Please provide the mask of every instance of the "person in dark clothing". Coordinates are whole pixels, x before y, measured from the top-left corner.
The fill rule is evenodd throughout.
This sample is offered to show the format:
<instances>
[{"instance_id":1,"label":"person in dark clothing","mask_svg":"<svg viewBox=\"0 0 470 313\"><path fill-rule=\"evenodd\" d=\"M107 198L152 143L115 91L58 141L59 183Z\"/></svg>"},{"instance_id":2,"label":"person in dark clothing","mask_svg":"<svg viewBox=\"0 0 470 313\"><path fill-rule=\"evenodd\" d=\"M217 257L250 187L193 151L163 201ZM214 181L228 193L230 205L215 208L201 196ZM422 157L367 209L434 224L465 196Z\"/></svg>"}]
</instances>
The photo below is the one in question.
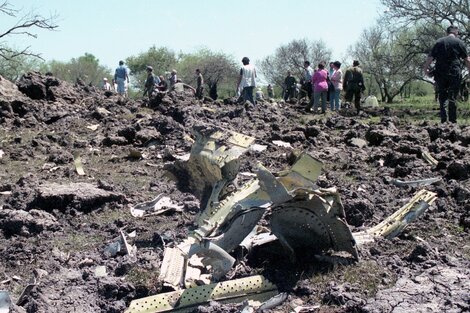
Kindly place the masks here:
<instances>
[{"instance_id":1,"label":"person in dark clothing","mask_svg":"<svg viewBox=\"0 0 470 313\"><path fill-rule=\"evenodd\" d=\"M168 84L166 80L165 80L163 76L160 76L159 79L160 79L160 83L157 84L156 88L159 92L163 92L164 93L168 91Z\"/></svg>"},{"instance_id":2,"label":"person in dark clothing","mask_svg":"<svg viewBox=\"0 0 470 313\"><path fill-rule=\"evenodd\" d=\"M352 102L354 96L354 104L358 114L359 114L360 110L361 93L365 90L365 88L362 69L358 66L361 64L357 60L353 60L353 67L349 68L345 73L343 83L343 87L346 91L345 98L347 102Z\"/></svg>"},{"instance_id":3,"label":"person in dark clothing","mask_svg":"<svg viewBox=\"0 0 470 313\"><path fill-rule=\"evenodd\" d=\"M209 95L213 100L217 100L218 98L217 87L217 83L214 83L210 86Z\"/></svg>"},{"instance_id":4,"label":"person in dark clothing","mask_svg":"<svg viewBox=\"0 0 470 313\"><path fill-rule=\"evenodd\" d=\"M200 73L200 69L196 69L195 71L196 75L196 84L197 82L196 89L196 93L195 95L197 99L201 99L203 98L203 94L204 86L203 88L204 82L204 81L201 71Z\"/></svg>"},{"instance_id":5,"label":"person in dark clothing","mask_svg":"<svg viewBox=\"0 0 470 313\"><path fill-rule=\"evenodd\" d=\"M457 123L457 110L456 103L461 83L461 76L462 64L461 60L464 60L465 64L470 72L470 59L464 42L458 38L458 28L455 26L450 26L446 29L448 35L437 40L428 56L424 66L424 71L425 75L430 76L429 67L434 60L436 61L434 72L434 78L437 89L440 107L440 115L442 124L448 120L452 123Z\"/></svg>"},{"instance_id":6,"label":"person in dark clothing","mask_svg":"<svg viewBox=\"0 0 470 313\"><path fill-rule=\"evenodd\" d=\"M295 97L296 84L297 82L295 78L295 77L292 76L290 71L288 71L284 82L286 90L285 91L284 100L286 101Z\"/></svg>"},{"instance_id":7,"label":"person in dark clothing","mask_svg":"<svg viewBox=\"0 0 470 313\"><path fill-rule=\"evenodd\" d=\"M147 72L147 78L144 87L144 91L143 96L148 95L149 99L150 98L154 90L155 86L158 82L156 80L154 75L153 74L153 69L151 66L147 66L146 70Z\"/></svg>"}]
</instances>

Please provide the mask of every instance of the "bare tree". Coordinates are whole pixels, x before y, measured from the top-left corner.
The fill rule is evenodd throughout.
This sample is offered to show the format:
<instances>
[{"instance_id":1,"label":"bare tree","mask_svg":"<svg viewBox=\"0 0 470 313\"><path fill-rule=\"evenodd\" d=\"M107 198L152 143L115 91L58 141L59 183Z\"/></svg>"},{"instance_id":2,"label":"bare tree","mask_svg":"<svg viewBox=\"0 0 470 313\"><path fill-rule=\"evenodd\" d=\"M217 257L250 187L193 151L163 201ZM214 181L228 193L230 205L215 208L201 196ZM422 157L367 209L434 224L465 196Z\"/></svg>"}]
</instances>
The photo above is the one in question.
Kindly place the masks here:
<instances>
[{"instance_id":1,"label":"bare tree","mask_svg":"<svg viewBox=\"0 0 470 313\"><path fill-rule=\"evenodd\" d=\"M451 24L459 27L461 34L462 40L466 41L470 40L470 0L382 0L382 4L387 7L386 14L389 18L403 25L414 25L418 24L423 25L438 25L444 29Z\"/></svg>"},{"instance_id":2,"label":"bare tree","mask_svg":"<svg viewBox=\"0 0 470 313\"><path fill-rule=\"evenodd\" d=\"M54 30L59 26L55 22L57 16L53 15L47 18L32 12L19 16L21 14L21 10L15 9L7 0L0 4L0 14L6 15L15 18L19 18L15 24L4 31L0 31L0 42L0 57L7 60L13 60L20 56L30 56L42 59L40 54L30 51L30 46L17 50L9 48L6 44L6 38L13 36L27 36L33 38L37 38L37 34L35 31L39 29Z\"/></svg>"},{"instance_id":3,"label":"bare tree","mask_svg":"<svg viewBox=\"0 0 470 313\"><path fill-rule=\"evenodd\" d=\"M269 56L262 60L259 66L259 70L265 77L267 81L282 87L287 71L291 71L294 76L302 77L304 61L309 60L314 66L320 62L326 62L330 61L331 55L331 51L322 40L314 41L309 41L305 39L298 40L294 40L276 49L274 55Z\"/></svg>"},{"instance_id":4,"label":"bare tree","mask_svg":"<svg viewBox=\"0 0 470 313\"><path fill-rule=\"evenodd\" d=\"M364 31L359 40L352 49L352 55L356 58L361 61L365 72L373 77L379 88L382 100L391 103L396 96L402 93L404 89L410 82L419 78L423 59L421 54L409 54L407 45L410 41L410 38L415 38L415 30L403 29L399 31L391 31L388 25L384 24L380 24Z\"/></svg>"}]
</instances>

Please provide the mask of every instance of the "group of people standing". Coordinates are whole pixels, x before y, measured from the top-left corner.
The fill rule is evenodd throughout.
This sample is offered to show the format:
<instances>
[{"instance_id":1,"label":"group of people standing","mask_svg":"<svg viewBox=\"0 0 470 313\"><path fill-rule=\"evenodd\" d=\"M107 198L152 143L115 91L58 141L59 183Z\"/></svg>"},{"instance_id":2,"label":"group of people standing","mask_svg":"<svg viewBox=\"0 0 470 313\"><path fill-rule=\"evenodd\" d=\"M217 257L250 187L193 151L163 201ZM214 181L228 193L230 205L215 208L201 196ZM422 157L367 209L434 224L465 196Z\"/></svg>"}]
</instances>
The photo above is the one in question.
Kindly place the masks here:
<instances>
[{"instance_id":1,"label":"group of people standing","mask_svg":"<svg viewBox=\"0 0 470 313\"><path fill-rule=\"evenodd\" d=\"M355 60L350 68L343 74L340 61L330 62L328 71L326 70L324 62L320 62L314 70L309 61L304 61L304 76L302 80L302 88L306 95L310 101L306 108L307 112L316 112L318 111L318 107L321 106L321 112L325 113L327 106L327 101L329 101L331 111L338 111L341 107L341 92L345 89L345 99L348 103L354 101L354 106L359 114L360 108L361 93L365 90L364 80L362 70L359 66L359 61ZM293 88L286 84L286 88L289 90L286 98L291 97L292 93L288 88ZM286 81L290 77L289 72Z\"/></svg>"},{"instance_id":2,"label":"group of people standing","mask_svg":"<svg viewBox=\"0 0 470 313\"><path fill-rule=\"evenodd\" d=\"M143 96L151 97L154 95L162 95L170 90L183 91L187 89L191 90L199 100L203 98L204 80L200 69L195 69L197 87L195 88L187 84L184 84L177 76L177 71L172 69L167 79L162 75L155 75L153 67L149 65L146 68L147 77L144 86ZM124 61L120 60L118 66L115 70L113 85L109 84L107 78L104 78L102 88L108 91L114 90L121 95L126 96L129 82L129 69L124 65Z\"/></svg>"}]
</instances>

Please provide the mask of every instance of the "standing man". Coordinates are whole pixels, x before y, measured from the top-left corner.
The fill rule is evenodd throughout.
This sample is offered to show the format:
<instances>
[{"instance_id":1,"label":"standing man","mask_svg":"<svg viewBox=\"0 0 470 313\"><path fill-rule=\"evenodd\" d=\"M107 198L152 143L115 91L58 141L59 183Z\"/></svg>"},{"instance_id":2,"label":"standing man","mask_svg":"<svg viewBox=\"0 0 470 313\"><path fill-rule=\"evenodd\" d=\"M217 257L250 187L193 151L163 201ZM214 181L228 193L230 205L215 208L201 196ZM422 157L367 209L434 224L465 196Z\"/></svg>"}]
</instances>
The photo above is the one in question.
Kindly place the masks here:
<instances>
[{"instance_id":1,"label":"standing man","mask_svg":"<svg viewBox=\"0 0 470 313\"><path fill-rule=\"evenodd\" d=\"M285 93L284 100L286 101L295 97L296 84L297 82L294 76L292 76L290 71L288 71L284 82L286 90Z\"/></svg>"},{"instance_id":2,"label":"standing man","mask_svg":"<svg viewBox=\"0 0 470 313\"><path fill-rule=\"evenodd\" d=\"M270 84L268 84L267 88L268 98L270 99L274 98L274 94L272 85Z\"/></svg>"},{"instance_id":3,"label":"standing man","mask_svg":"<svg viewBox=\"0 0 470 313\"><path fill-rule=\"evenodd\" d=\"M153 74L153 70L152 66L147 66L146 70L147 72L147 78L145 83L143 96L145 96L147 94L150 99L155 87L155 85L159 83L159 81L158 76L156 80L156 78Z\"/></svg>"},{"instance_id":4,"label":"standing man","mask_svg":"<svg viewBox=\"0 0 470 313\"><path fill-rule=\"evenodd\" d=\"M240 70L240 73L237 85L237 90L242 89L242 96L245 101L249 101L253 104L255 104L253 97L253 90L256 85L255 78L256 80L256 71L253 66L249 64L250 61L248 57L243 57L242 62L243 66Z\"/></svg>"},{"instance_id":5,"label":"standing man","mask_svg":"<svg viewBox=\"0 0 470 313\"><path fill-rule=\"evenodd\" d=\"M359 114L360 110L360 106L361 94L365 89L362 69L359 67L360 63L356 60L353 61L353 66L346 71L343 82L343 87L346 91L345 97L346 101L351 102L354 96L354 104L358 114Z\"/></svg>"},{"instance_id":6,"label":"standing man","mask_svg":"<svg viewBox=\"0 0 470 313\"><path fill-rule=\"evenodd\" d=\"M306 91L309 102L312 97L312 93L313 91L311 82L314 71L312 67L311 68L310 63L309 61L305 61L304 64L304 70L305 68L304 75L304 83L302 87L302 88Z\"/></svg>"},{"instance_id":7,"label":"standing man","mask_svg":"<svg viewBox=\"0 0 470 313\"><path fill-rule=\"evenodd\" d=\"M456 100L458 96L461 80L461 59L464 60L468 70L470 71L470 58L468 55L465 44L458 37L458 28L452 25L447 28L447 36L437 40L428 56L424 66L424 73L429 76L429 67L433 60L436 60L434 78L437 89L440 106L440 115L442 124L447 121L447 116L446 107L448 102L448 120L452 123L457 123L457 115Z\"/></svg>"},{"instance_id":8,"label":"standing man","mask_svg":"<svg viewBox=\"0 0 470 313\"><path fill-rule=\"evenodd\" d=\"M204 80L199 68L195 70L196 76L196 80L197 82L196 86L196 91L195 95L197 99L201 99L203 98L203 94L204 86L203 88Z\"/></svg>"},{"instance_id":9,"label":"standing man","mask_svg":"<svg viewBox=\"0 0 470 313\"><path fill-rule=\"evenodd\" d=\"M125 65L123 60L119 61L119 67L116 68L114 78L117 84L117 92L121 95L126 95L126 86L129 82L129 77L128 75L129 71Z\"/></svg>"}]
</instances>

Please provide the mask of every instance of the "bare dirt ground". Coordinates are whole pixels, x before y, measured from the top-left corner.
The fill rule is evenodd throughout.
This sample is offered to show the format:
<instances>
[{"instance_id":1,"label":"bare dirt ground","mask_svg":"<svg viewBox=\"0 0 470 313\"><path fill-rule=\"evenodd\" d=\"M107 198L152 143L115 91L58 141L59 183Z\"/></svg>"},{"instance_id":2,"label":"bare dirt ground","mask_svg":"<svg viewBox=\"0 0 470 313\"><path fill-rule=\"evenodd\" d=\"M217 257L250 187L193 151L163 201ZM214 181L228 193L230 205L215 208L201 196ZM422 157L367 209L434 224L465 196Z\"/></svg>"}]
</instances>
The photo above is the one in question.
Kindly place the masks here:
<instances>
[{"instance_id":1,"label":"bare dirt ground","mask_svg":"<svg viewBox=\"0 0 470 313\"><path fill-rule=\"evenodd\" d=\"M287 301L268 312L288 312L294 304L318 307L310 312L465 312L470 310L470 127L450 125L434 125L423 121L415 124L403 123L393 110L370 109L356 117L347 111L319 116L305 113L301 104L260 103L256 106L208 101L198 102L189 94L169 93L158 106L147 107L148 102L122 99L116 95L79 84L73 86L52 77L32 73L26 75L15 85L1 78L0 86L0 290L7 290L15 304L11 312L124 312L131 300L165 291L158 277L164 246L184 239L193 227L193 221L199 212L199 200L187 190L182 190L165 175L164 167L191 150L191 128L195 125L214 125L256 137L257 143L269 146L265 152L248 151L242 158L242 172L253 171L258 160L272 172L287 168L299 152L306 151L326 164L318 183L322 187L338 186L350 228L356 230L374 225L406 203L419 188L393 186L391 179L411 180L442 176L442 181L426 188L438 194L438 200L419 219L393 240L379 240L360 248L361 261L351 265L333 265L313 259L304 259L293 265L281 250L271 246L262 247L245 257L229 275L234 278L262 273L289 295ZM130 206L152 199L161 192L183 206L183 211L138 219L129 215ZM122 228L127 232L135 231L136 258L120 254L112 256L105 249L116 240ZM197 308L196 312L238 312L237 307L213 303ZM74 166L74 153L81 155L85 176L78 175ZM428 151L439 161L436 167L422 159L422 151ZM289 142L293 148L275 146L273 139ZM130 157L130 150L138 150L144 158ZM99 275L95 269L105 266L106 275ZM381 122L371 123L377 115Z\"/></svg>"}]
</instances>

